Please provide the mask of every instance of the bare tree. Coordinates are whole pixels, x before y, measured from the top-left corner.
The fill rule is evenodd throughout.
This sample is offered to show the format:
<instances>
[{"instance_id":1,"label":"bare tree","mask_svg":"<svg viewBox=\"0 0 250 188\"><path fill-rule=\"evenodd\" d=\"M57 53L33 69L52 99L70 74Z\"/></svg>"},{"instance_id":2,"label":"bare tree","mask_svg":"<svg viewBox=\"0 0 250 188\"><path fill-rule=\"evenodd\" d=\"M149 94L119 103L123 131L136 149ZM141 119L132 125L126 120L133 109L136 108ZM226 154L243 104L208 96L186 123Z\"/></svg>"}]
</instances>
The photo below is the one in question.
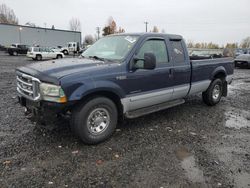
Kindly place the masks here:
<instances>
[{"instance_id":1,"label":"bare tree","mask_svg":"<svg viewBox=\"0 0 250 188\"><path fill-rule=\"evenodd\" d=\"M226 48L233 49L238 48L238 43L227 43L225 47Z\"/></svg>"},{"instance_id":2,"label":"bare tree","mask_svg":"<svg viewBox=\"0 0 250 188\"><path fill-rule=\"evenodd\" d=\"M4 4L0 4L0 23L14 24L17 25L18 23L18 19L15 14L13 10L8 7Z\"/></svg>"},{"instance_id":3,"label":"bare tree","mask_svg":"<svg viewBox=\"0 0 250 188\"><path fill-rule=\"evenodd\" d=\"M188 48L194 48L195 45L193 41L189 40L186 42Z\"/></svg>"},{"instance_id":4,"label":"bare tree","mask_svg":"<svg viewBox=\"0 0 250 188\"><path fill-rule=\"evenodd\" d=\"M69 22L70 30L75 31L81 31L81 24L80 20L76 18L72 18Z\"/></svg>"},{"instance_id":5,"label":"bare tree","mask_svg":"<svg viewBox=\"0 0 250 188\"><path fill-rule=\"evenodd\" d=\"M25 25L33 27L37 27L36 26L35 24L31 22L27 22L26 24L25 22Z\"/></svg>"},{"instance_id":6,"label":"bare tree","mask_svg":"<svg viewBox=\"0 0 250 188\"><path fill-rule=\"evenodd\" d=\"M158 33L159 31L158 27L156 26L154 26L153 29L152 33L153 32Z\"/></svg>"},{"instance_id":7,"label":"bare tree","mask_svg":"<svg viewBox=\"0 0 250 188\"><path fill-rule=\"evenodd\" d=\"M84 39L85 44L89 45L94 43L95 41L94 37L93 36L89 34L90 35L86 35L85 37L85 41Z\"/></svg>"},{"instance_id":8,"label":"bare tree","mask_svg":"<svg viewBox=\"0 0 250 188\"><path fill-rule=\"evenodd\" d=\"M124 29L120 27L119 26L119 31L118 29L117 33L125 33L125 29Z\"/></svg>"},{"instance_id":9,"label":"bare tree","mask_svg":"<svg viewBox=\"0 0 250 188\"><path fill-rule=\"evenodd\" d=\"M246 37L248 38L243 39L240 46L242 48L250 48L250 37Z\"/></svg>"}]
</instances>

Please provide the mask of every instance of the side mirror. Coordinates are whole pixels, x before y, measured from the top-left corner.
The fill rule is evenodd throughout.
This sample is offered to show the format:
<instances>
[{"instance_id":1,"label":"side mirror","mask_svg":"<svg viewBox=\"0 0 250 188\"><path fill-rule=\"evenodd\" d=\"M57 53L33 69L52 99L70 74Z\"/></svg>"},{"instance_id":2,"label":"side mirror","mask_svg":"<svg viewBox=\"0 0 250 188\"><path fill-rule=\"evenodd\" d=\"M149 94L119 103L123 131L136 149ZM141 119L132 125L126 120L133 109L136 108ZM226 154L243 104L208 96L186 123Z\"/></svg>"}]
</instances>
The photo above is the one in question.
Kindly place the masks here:
<instances>
[{"instance_id":1,"label":"side mirror","mask_svg":"<svg viewBox=\"0 0 250 188\"><path fill-rule=\"evenodd\" d=\"M144 57L143 59L136 57L134 57L134 62L132 66L132 69L136 70L137 69L146 69L150 70L155 69L156 65L156 56L152 53L146 53L145 52ZM143 61L143 64L142 65L138 65L137 62L139 61Z\"/></svg>"},{"instance_id":2,"label":"side mirror","mask_svg":"<svg viewBox=\"0 0 250 188\"><path fill-rule=\"evenodd\" d=\"M145 53L144 56L144 69L155 69L156 65L156 56L152 53Z\"/></svg>"}]
</instances>

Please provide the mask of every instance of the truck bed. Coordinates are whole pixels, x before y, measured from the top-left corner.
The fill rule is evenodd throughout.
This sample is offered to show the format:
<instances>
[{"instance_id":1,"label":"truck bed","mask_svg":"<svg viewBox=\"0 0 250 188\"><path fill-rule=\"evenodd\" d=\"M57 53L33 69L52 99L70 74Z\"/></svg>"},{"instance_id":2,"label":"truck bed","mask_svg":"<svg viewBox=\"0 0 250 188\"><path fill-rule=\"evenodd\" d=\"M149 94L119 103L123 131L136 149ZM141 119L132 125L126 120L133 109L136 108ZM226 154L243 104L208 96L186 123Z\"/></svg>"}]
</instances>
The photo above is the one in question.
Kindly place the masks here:
<instances>
[{"instance_id":1,"label":"truck bed","mask_svg":"<svg viewBox=\"0 0 250 188\"><path fill-rule=\"evenodd\" d=\"M195 60L191 60L192 72L191 84L193 82L197 82L203 80L205 80L209 78L212 79L213 75L213 72L218 69L223 69L227 70L227 74L229 75L233 74L234 64L234 60L231 58L219 58L215 59L209 59Z\"/></svg>"}]
</instances>

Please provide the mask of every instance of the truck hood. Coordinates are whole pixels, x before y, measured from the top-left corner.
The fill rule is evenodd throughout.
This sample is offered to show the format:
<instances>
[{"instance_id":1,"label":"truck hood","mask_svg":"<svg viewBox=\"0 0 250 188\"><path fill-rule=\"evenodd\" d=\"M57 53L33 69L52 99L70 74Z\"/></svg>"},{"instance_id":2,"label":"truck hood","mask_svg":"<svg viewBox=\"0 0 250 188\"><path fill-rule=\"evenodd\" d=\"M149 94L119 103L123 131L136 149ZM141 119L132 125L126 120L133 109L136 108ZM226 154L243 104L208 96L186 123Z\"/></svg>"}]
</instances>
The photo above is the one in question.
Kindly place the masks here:
<instances>
[{"instance_id":1,"label":"truck hood","mask_svg":"<svg viewBox=\"0 0 250 188\"><path fill-rule=\"evenodd\" d=\"M104 67L114 65L119 63L115 62L106 62L84 58L64 58L66 59L55 60L45 61L28 65L23 67L17 68L17 70L35 77L43 81L45 81L55 83L59 83L59 79L65 76L78 73L80 72L87 75L91 74L91 72Z\"/></svg>"}]
</instances>

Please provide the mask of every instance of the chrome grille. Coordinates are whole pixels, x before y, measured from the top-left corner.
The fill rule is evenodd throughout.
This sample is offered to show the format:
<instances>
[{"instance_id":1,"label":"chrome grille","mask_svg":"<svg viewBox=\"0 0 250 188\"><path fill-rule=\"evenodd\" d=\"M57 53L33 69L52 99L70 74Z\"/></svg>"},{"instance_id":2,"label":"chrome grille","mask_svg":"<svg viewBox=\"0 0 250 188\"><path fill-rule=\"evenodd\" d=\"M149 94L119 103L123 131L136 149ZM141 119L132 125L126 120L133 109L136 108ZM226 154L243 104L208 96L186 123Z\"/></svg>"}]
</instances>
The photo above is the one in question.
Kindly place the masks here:
<instances>
[{"instance_id":1,"label":"chrome grille","mask_svg":"<svg viewBox=\"0 0 250 188\"><path fill-rule=\"evenodd\" d=\"M40 81L40 80L29 75L19 72L17 72L17 77L16 75L17 83L17 90L20 95L24 97L33 101L36 101L40 99L39 85Z\"/></svg>"}]
</instances>

